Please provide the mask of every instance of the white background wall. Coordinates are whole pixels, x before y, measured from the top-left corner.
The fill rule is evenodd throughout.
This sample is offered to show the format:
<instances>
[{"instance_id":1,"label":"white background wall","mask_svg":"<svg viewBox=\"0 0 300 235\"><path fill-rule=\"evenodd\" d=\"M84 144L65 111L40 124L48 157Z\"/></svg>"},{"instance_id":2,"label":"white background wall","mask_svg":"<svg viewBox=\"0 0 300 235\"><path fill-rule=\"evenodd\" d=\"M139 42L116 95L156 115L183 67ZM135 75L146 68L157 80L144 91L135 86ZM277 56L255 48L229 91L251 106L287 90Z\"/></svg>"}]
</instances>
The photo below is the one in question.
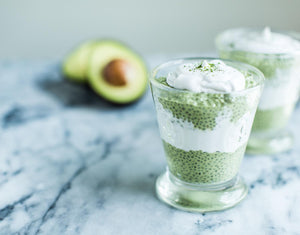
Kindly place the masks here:
<instances>
[{"instance_id":1,"label":"white background wall","mask_svg":"<svg viewBox=\"0 0 300 235\"><path fill-rule=\"evenodd\" d=\"M293 30L300 31L300 0L180 0L153 0L149 1L139 0L47 0L0 0L0 59L27 58L31 59L48 58L60 58L75 45L82 40L93 38L111 37L123 40L143 54L166 53L198 53L212 51L214 47L214 38L217 33L227 28L241 26L261 26L268 25L277 29Z\"/></svg>"}]
</instances>

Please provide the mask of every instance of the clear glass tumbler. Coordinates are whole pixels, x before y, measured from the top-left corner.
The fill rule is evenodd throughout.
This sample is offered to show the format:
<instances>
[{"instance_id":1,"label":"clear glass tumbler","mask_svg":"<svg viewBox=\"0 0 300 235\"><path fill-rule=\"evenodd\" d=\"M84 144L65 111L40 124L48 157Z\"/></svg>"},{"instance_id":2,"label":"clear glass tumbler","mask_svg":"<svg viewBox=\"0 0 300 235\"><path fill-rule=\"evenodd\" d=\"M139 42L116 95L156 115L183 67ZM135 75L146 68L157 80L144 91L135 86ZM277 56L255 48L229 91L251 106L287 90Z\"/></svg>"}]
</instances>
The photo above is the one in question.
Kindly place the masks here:
<instances>
[{"instance_id":1,"label":"clear glass tumbler","mask_svg":"<svg viewBox=\"0 0 300 235\"><path fill-rule=\"evenodd\" d=\"M235 68L247 76L251 76L252 82L246 90L227 93L213 93L203 92L197 93L186 90L175 89L167 85L165 79L169 73L175 71L181 64L214 60L213 58L189 58L171 61L163 64L154 69L150 81L151 89L157 113L158 124L167 162L167 170L156 180L156 191L159 198L168 204L183 210L202 212L222 210L234 206L247 195L247 187L238 174L250 133L254 117L262 90L264 78L262 73L252 66L239 62L221 60L226 64Z\"/></svg>"},{"instance_id":2,"label":"clear glass tumbler","mask_svg":"<svg viewBox=\"0 0 300 235\"><path fill-rule=\"evenodd\" d=\"M286 128L299 96L300 80L300 51L295 51L291 53L260 53L249 51L236 49L232 43L228 43L228 39L242 30L246 30L250 32L260 32L263 30L247 29L230 29L220 34L216 40L216 44L220 58L235 60L247 63L257 68L262 71L266 79L263 91L254 121L251 134L246 151L251 154L270 154L282 152L291 148L293 144L293 136ZM299 40L300 36L295 33L279 32L293 38Z\"/></svg>"}]
</instances>

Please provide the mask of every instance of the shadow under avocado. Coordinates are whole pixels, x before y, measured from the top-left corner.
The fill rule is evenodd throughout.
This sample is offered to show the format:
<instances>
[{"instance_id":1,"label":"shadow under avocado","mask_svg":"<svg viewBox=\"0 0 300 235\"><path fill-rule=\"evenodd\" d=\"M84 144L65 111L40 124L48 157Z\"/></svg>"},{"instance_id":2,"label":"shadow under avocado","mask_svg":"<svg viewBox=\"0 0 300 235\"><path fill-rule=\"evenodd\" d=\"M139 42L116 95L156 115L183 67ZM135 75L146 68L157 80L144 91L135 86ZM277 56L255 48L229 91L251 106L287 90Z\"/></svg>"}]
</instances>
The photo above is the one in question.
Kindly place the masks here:
<instances>
[{"instance_id":1,"label":"shadow under avocado","mask_svg":"<svg viewBox=\"0 0 300 235\"><path fill-rule=\"evenodd\" d=\"M63 106L68 107L78 107L85 106L95 108L99 108L109 110L113 110L128 107L126 106L130 105L134 103L126 104L117 104L109 102L104 99L96 94L87 84L82 84L69 81L66 78L62 77L58 81L58 79L54 80L50 77L46 77L41 79L38 83L38 87L47 92L60 102Z\"/></svg>"}]
</instances>

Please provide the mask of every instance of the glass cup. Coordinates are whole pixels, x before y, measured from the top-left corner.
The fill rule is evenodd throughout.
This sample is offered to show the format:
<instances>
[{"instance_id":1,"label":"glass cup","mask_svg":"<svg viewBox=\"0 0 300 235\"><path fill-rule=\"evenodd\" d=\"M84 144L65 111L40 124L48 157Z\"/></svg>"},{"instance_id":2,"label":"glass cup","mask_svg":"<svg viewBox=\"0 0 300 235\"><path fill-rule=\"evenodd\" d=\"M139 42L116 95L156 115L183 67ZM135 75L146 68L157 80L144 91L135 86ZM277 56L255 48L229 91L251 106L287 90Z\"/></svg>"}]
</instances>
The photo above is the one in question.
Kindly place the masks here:
<instances>
[{"instance_id":1,"label":"glass cup","mask_svg":"<svg viewBox=\"0 0 300 235\"><path fill-rule=\"evenodd\" d=\"M232 29L224 32L219 35L216 40L216 44L220 58L235 60L247 63L254 66L263 72L266 79L263 92L258 107L254 121L253 126L247 148L247 153L254 154L270 154L282 152L291 148L293 144L293 136L286 128L288 122L294 109L296 103L299 97L300 75L300 51L295 51L295 53L279 53L275 54L259 53L234 49L234 46L227 41L229 37L234 34L239 30L243 30L256 31L253 29ZM296 40L300 38L296 33L283 33L290 36Z\"/></svg>"},{"instance_id":2,"label":"glass cup","mask_svg":"<svg viewBox=\"0 0 300 235\"><path fill-rule=\"evenodd\" d=\"M225 60L221 60L226 64L235 68L240 71L246 76L251 76L253 81L246 90L227 93L211 93L205 92L197 93L186 90L175 89L167 85L165 79L169 73L175 71L181 64L198 62L205 60L210 61L214 58L188 58L171 61L163 64L154 69L150 81L152 94L156 109L158 122L167 162L167 170L156 180L156 191L159 198L170 205L183 210L202 212L222 210L233 206L240 202L247 194L247 187L244 182L238 175L239 168L244 154L254 117L262 90L264 77L260 71L253 67L244 63Z\"/></svg>"}]
</instances>

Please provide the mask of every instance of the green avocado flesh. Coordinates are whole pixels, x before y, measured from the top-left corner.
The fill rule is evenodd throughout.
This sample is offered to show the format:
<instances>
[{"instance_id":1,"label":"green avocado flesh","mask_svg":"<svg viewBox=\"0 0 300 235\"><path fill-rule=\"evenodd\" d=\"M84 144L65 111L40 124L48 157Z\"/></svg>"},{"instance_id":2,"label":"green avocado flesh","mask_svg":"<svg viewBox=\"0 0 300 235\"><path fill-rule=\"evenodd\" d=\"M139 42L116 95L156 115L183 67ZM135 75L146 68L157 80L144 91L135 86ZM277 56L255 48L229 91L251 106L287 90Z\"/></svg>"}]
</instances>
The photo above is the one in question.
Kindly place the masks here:
<instances>
[{"instance_id":1,"label":"green avocado flesh","mask_svg":"<svg viewBox=\"0 0 300 235\"><path fill-rule=\"evenodd\" d=\"M111 40L104 40L96 43L93 47L93 51L91 55L89 60L88 73L88 80L90 85L95 92L107 100L116 103L122 104L129 103L136 100L141 97L144 93L147 87L148 82L147 75L147 70L145 65L142 59L134 52L126 46L118 42ZM105 68L110 62L116 60L122 60L127 62L131 67L133 72L130 76L127 84L120 86L113 85L107 82L103 75L103 72Z\"/></svg>"},{"instance_id":2,"label":"green avocado flesh","mask_svg":"<svg viewBox=\"0 0 300 235\"><path fill-rule=\"evenodd\" d=\"M183 181L190 183L221 183L230 180L237 175L241 162L245 152L246 144L245 144L232 153L221 153L223 152L208 153L201 151L186 151L179 149L164 141L163 142L164 148L170 172L176 177Z\"/></svg>"},{"instance_id":3,"label":"green avocado flesh","mask_svg":"<svg viewBox=\"0 0 300 235\"><path fill-rule=\"evenodd\" d=\"M97 43L94 41L88 41L78 47L72 52L68 55L63 64L63 72L66 77L72 81L79 82L83 82L87 81L87 72L89 60L90 55L93 49L93 46Z\"/></svg>"}]
</instances>

